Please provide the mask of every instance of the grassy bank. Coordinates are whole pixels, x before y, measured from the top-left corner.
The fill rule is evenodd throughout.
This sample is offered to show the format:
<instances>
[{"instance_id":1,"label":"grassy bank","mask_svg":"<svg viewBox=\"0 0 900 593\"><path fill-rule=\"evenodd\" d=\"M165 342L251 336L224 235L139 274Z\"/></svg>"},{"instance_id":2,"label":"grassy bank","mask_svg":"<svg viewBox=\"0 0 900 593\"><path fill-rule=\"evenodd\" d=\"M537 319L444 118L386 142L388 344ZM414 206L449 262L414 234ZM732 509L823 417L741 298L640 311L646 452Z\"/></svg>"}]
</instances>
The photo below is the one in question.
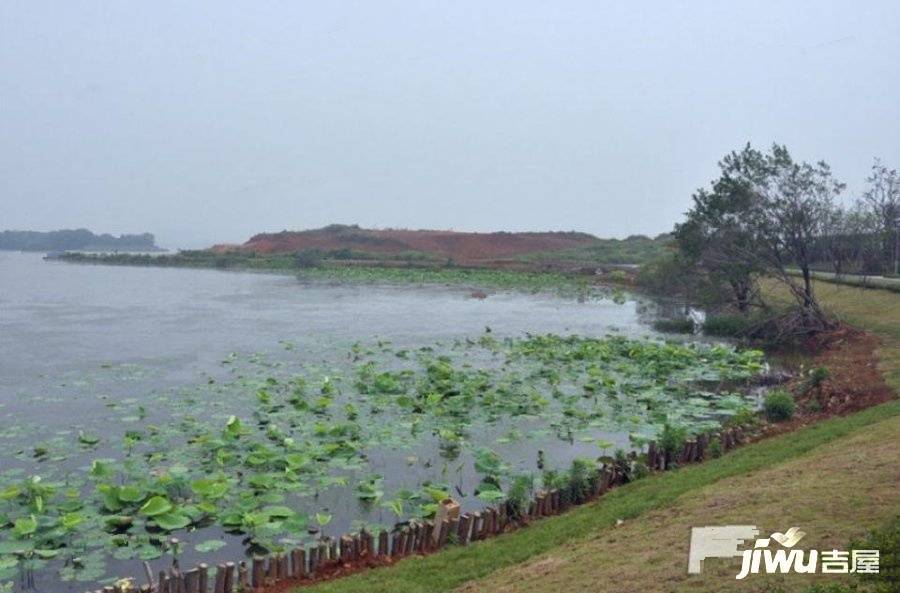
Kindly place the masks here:
<instances>
[{"instance_id":1,"label":"grassy bank","mask_svg":"<svg viewBox=\"0 0 900 593\"><path fill-rule=\"evenodd\" d=\"M618 520L632 520L657 510L671 516L678 502L696 496L703 488L727 479L743 476L795 460L800 460L798 467L804 467L809 461L802 461L811 451L865 429L870 434L880 434L886 430L896 430L897 423L876 428L879 423L900 414L900 402L894 401L850 416L834 419L739 449L717 460L637 481L615 490L593 503L556 518L539 522L523 530L464 548L455 548L432 556L408 559L391 568L376 570L318 585L313 590L327 592L352 592L433 593L452 590L470 581L484 577L500 569L513 566L563 546L578 547L611 532ZM654 523L648 523L643 535L647 549L654 550ZM670 554L682 563L687 557L675 551L657 550L661 554ZM573 590L548 586L539 590ZM523 582L520 576L514 580L518 588Z\"/></svg>"},{"instance_id":2,"label":"grassy bank","mask_svg":"<svg viewBox=\"0 0 900 593\"><path fill-rule=\"evenodd\" d=\"M896 436L900 430L900 401L896 400L849 416L836 418L742 448L716 460L638 481L613 491L594 503L503 537L421 558L407 559L390 568L372 571L315 586L314 590L333 593L355 592L430 593L459 589L466 591L531 591L594 590L603 583L623 591L758 591L762 585L758 579L744 585L733 580L734 568L725 562L713 564L707 578L688 577L685 569L688 526L699 524L758 523L761 528L775 530L798 524L810 533L810 546L847 548L848 540L900 511L895 490L898 477L895 461L900 451ZM892 292L817 282L815 287L824 306L839 318L876 334L884 344L878 352L880 370L894 390L900 389L900 295ZM799 579L784 581L777 577L766 584L795 590L817 581Z\"/></svg>"},{"instance_id":3,"label":"grassy bank","mask_svg":"<svg viewBox=\"0 0 900 593\"><path fill-rule=\"evenodd\" d=\"M824 308L835 317L851 325L871 332L880 338L882 345L877 353L879 368L888 384L896 391L900 393L900 294L891 291L842 285L824 281L815 281L814 286L815 292ZM779 291L780 287L770 284L765 288L771 293Z\"/></svg>"},{"instance_id":4,"label":"grassy bank","mask_svg":"<svg viewBox=\"0 0 900 593\"><path fill-rule=\"evenodd\" d=\"M859 581L857 576L813 575L757 575L738 582L734 577L740 570L740 559L706 559L702 575L687 575L688 535L691 527L709 525L754 524L764 535L798 525L806 534L800 546L804 549L849 550L851 540L863 537L868 529L879 528L900 511L895 485L900 473L893 461L900 453L896 436L900 430L900 416L894 416L830 441L790 460L781 460L772 466L757 468L684 493L670 505L653 510L612 529L599 530L591 537L565 544L525 563L500 570L481 581L462 586L465 591L535 592L597 590L596 583L615 583L614 591L639 591L643 593L677 593L759 592L769 587L791 592L804 591L811 585Z\"/></svg>"}]
</instances>

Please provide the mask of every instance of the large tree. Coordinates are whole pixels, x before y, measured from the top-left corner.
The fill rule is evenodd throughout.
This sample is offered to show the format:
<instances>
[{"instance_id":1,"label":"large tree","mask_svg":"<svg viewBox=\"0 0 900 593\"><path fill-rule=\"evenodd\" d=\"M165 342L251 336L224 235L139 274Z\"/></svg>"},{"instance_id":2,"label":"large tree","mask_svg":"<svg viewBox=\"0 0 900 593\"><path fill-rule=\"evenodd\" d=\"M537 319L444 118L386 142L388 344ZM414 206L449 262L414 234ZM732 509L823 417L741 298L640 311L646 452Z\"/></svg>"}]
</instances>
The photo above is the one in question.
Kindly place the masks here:
<instances>
[{"instance_id":1,"label":"large tree","mask_svg":"<svg viewBox=\"0 0 900 593\"><path fill-rule=\"evenodd\" d=\"M700 189L693 196L693 206L684 223L676 225L674 234L677 247L683 258L692 264L696 275L705 279L707 286L725 286L731 302L741 311L747 311L757 294L755 274L758 270L755 262L745 259L737 259L733 254L738 245L743 250L749 250L753 237L740 222L747 205L742 194L734 194L729 187L717 182L710 190ZM706 293L712 292L707 288Z\"/></svg>"},{"instance_id":2,"label":"large tree","mask_svg":"<svg viewBox=\"0 0 900 593\"><path fill-rule=\"evenodd\" d=\"M740 151L729 153L719 164L721 176L711 184L711 190L698 190L686 222L678 228L686 238L692 234L703 238L703 266L712 262L723 276L731 274L736 281L752 280L754 273L762 273L784 282L796 300L800 329L805 331L823 328L829 324L815 296L811 272L818 246L829 236L836 210L834 201L845 186L833 178L829 166L823 162L813 164L795 161L785 146L776 144L767 153L747 145Z\"/></svg>"}]
</instances>

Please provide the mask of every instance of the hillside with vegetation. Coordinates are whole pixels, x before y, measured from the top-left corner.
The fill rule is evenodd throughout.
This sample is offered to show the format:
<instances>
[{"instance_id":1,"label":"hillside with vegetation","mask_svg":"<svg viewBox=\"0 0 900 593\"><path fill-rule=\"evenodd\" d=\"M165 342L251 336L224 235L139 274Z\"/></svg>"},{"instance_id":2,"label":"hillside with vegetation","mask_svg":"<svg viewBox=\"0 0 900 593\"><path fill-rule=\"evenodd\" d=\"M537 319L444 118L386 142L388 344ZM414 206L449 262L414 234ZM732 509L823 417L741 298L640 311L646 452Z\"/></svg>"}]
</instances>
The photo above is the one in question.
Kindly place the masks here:
<instances>
[{"instance_id":1,"label":"hillside with vegetation","mask_svg":"<svg viewBox=\"0 0 900 593\"><path fill-rule=\"evenodd\" d=\"M590 234L579 232L497 232L483 233L442 230L368 229L355 225L341 225L335 224L317 229L257 234L241 245L217 245L211 250L218 253L248 252L260 254L291 253L317 253L326 258L345 259L396 259L441 261L450 260L458 264L495 264L505 262L585 262L627 264L638 264L660 255L660 249L668 240L666 235L653 239L638 234L624 239L601 239Z\"/></svg>"}]
</instances>

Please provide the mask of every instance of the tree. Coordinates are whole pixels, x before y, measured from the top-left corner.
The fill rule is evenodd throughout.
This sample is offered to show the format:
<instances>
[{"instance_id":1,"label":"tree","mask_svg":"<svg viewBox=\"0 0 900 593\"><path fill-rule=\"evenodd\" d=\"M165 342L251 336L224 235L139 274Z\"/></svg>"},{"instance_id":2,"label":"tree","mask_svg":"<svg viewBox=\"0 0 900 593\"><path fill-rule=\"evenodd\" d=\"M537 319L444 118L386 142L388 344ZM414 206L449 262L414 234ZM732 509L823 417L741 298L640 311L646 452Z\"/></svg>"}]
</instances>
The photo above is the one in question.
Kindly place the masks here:
<instances>
[{"instance_id":1,"label":"tree","mask_svg":"<svg viewBox=\"0 0 900 593\"><path fill-rule=\"evenodd\" d=\"M861 202L862 208L871 214L874 233L880 238L881 246L881 261L885 264L893 260L894 264L893 273L897 273L896 264L898 255L896 251L900 240L898 236L900 221L900 177L895 169L889 169L883 165L879 159L875 159L870 176L866 179L868 186L864 192Z\"/></svg>"},{"instance_id":2,"label":"tree","mask_svg":"<svg viewBox=\"0 0 900 593\"><path fill-rule=\"evenodd\" d=\"M694 203L684 223L676 227L676 240L680 251L701 267L731 286L736 306L744 311L748 306L756 275L764 274L785 283L796 302L795 314L784 320L785 331L805 333L826 328L830 325L815 296L812 280L812 266L834 234L835 226L843 226L846 220L834 202L844 188L843 184L835 180L828 165L823 162L812 164L795 161L785 146L774 144L769 152L762 152L747 144L743 149L726 155L719 164L721 173L708 190L698 190L693 197Z\"/></svg>"},{"instance_id":3,"label":"tree","mask_svg":"<svg viewBox=\"0 0 900 593\"><path fill-rule=\"evenodd\" d=\"M814 259L827 262L832 272L839 276L848 272L865 272L873 253L872 245L871 216L858 206L851 209L834 208L826 222L826 230L816 247Z\"/></svg>"},{"instance_id":4,"label":"tree","mask_svg":"<svg viewBox=\"0 0 900 593\"><path fill-rule=\"evenodd\" d=\"M811 272L815 257L815 247L829 236L829 223L836 209L834 201L846 186L833 178L830 168L823 160L813 164L795 161L785 146L774 144L770 153L762 153L748 146L740 153L732 153L723 159L722 168L725 183L734 185L748 199L747 218L743 225L753 237L748 251L737 245L737 252L745 254L738 260L754 263L787 286L798 303L803 327L812 330L828 325L828 320L821 310L814 293ZM798 270L803 284L796 283L794 270Z\"/></svg>"},{"instance_id":5,"label":"tree","mask_svg":"<svg viewBox=\"0 0 900 593\"><path fill-rule=\"evenodd\" d=\"M749 250L753 237L744 227L741 221L748 205L743 194L731 192L733 188L720 181L713 184L712 190L700 189L693 195L694 207L688 212L686 221L676 226L674 234L679 252L706 278L708 286L727 286L733 304L742 312L747 310L758 293L754 274L758 271L756 263L746 258L736 258L731 255L738 247L742 250ZM705 292L711 293L708 287Z\"/></svg>"}]
</instances>

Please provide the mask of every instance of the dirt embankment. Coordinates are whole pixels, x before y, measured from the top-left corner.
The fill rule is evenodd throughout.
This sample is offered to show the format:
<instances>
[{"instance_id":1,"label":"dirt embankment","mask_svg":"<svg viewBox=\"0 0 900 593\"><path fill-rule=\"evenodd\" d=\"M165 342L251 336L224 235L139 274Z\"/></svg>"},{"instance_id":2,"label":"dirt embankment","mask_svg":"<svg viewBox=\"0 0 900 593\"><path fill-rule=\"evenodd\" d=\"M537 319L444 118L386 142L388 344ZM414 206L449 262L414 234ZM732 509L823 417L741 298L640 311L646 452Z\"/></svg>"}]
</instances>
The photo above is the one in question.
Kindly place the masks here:
<instances>
[{"instance_id":1,"label":"dirt embankment","mask_svg":"<svg viewBox=\"0 0 900 593\"><path fill-rule=\"evenodd\" d=\"M836 416L846 415L894 399L897 395L885 381L878 367L877 351L881 340L873 334L842 323L833 330L819 334L802 344L803 360L802 367L795 369L795 375L786 386L794 396L797 406L794 417L790 421L766 425L754 440L786 432ZM818 367L827 371L826 377L819 383L811 382L812 370Z\"/></svg>"},{"instance_id":2,"label":"dirt embankment","mask_svg":"<svg viewBox=\"0 0 900 593\"><path fill-rule=\"evenodd\" d=\"M242 245L218 245L212 248L217 251L237 250L264 253L287 253L316 249L326 251L348 250L386 255L396 255L413 252L428 254L435 257L451 259L458 263L473 263L508 258L540 252L557 251L589 246L596 243L598 239L591 234L574 232L527 232L519 233L505 232L483 233L429 230L381 229L364 229L357 226L333 225L319 229L258 234Z\"/></svg>"}]
</instances>

